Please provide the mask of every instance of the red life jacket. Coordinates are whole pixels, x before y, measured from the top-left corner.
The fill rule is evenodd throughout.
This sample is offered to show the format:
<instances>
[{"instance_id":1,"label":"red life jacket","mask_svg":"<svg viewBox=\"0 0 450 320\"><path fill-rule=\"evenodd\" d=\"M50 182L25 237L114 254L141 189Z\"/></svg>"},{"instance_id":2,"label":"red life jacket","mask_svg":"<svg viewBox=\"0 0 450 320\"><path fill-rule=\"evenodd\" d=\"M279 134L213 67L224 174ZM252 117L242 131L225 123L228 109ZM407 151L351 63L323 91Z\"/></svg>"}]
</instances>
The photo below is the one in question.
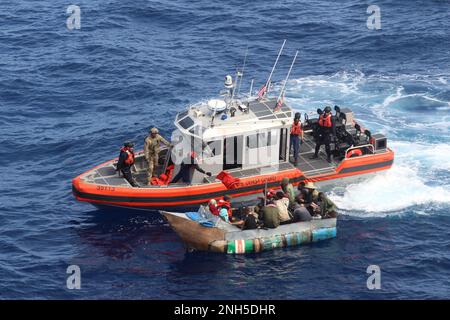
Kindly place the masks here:
<instances>
[{"instance_id":1,"label":"red life jacket","mask_svg":"<svg viewBox=\"0 0 450 320\"><path fill-rule=\"evenodd\" d=\"M217 216L219 216L219 209L215 206L210 204L209 207L210 212L214 215Z\"/></svg>"},{"instance_id":2,"label":"red life jacket","mask_svg":"<svg viewBox=\"0 0 450 320\"><path fill-rule=\"evenodd\" d=\"M327 115L329 116L320 115L319 122L318 121L319 126L324 127L332 128L331 114Z\"/></svg>"},{"instance_id":3,"label":"red life jacket","mask_svg":"<svg viewBox=\"0 0 450 320\"><path fill-rule=\"evenodd\" d=\"M134 163L134 152L132 152L129 148L125 147L124 146L121 150L121 152L125 152L127 153L127 157L124 162L127 165L133 165Z\"/></svg>"},{"instance_id":4,"label":"red life jacket","mask_svg":"<svg viewBox=\"0 0 450 320\"><path fill-rule=\"evenodd\" d=\"M301 135L302 131L301 124L299 121L297 124L293 123L291 129L290 134L293 135Z\"/></svg>"}]
</instances>

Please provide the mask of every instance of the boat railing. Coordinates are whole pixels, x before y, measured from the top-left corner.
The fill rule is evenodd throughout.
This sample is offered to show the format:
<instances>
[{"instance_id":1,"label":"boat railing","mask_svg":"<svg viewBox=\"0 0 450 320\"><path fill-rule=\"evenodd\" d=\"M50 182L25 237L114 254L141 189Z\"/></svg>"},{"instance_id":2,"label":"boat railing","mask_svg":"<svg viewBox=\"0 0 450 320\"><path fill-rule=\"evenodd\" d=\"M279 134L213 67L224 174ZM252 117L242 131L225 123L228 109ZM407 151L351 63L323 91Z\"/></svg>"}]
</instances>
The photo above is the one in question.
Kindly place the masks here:
<instances>
[{"instance_id":1,"label":"boat railing","mask_svg":"<svg viewBox=\"0 0 450 320\"><path fill-rule=\"evenodd\" d=\"M348 156L349 152L349 151L358 149L367 148L369 149L371 154L374 154L374 146L371 144L367 144L363 145L353 146L353 145L346 149L345 156L346 159L351 157Z\"/></svg>"}]
</instances>

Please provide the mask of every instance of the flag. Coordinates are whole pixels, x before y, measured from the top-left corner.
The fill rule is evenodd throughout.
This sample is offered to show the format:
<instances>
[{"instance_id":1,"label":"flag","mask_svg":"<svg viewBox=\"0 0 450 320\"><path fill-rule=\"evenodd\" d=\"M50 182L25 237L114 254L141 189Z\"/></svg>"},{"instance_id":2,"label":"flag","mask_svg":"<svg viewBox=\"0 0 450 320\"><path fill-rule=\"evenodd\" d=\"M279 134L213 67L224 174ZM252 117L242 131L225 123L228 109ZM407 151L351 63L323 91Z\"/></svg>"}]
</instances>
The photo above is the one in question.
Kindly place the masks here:
<instances>
[{"instance_id":1,"label":"flag","mask_svg":"<svg viewBox=\"0 0 450 320\"><path fill-rule=\"evenodd\" d=\"M276 106L275 107L274 112L278 112L281 108L283 103L283 95L277 102Z\"/></svg>"},{"instance_id":2,"label":"flag","mask_svg":"<svg viewBox=\"0 0 450 320\"><path fill-rule=\"evenodd\" d=\"M258 93L258 98L260 99L265 95L266 91L266 88L267 90L265 83L261 88Z\"/></svg>"}]
</instances>

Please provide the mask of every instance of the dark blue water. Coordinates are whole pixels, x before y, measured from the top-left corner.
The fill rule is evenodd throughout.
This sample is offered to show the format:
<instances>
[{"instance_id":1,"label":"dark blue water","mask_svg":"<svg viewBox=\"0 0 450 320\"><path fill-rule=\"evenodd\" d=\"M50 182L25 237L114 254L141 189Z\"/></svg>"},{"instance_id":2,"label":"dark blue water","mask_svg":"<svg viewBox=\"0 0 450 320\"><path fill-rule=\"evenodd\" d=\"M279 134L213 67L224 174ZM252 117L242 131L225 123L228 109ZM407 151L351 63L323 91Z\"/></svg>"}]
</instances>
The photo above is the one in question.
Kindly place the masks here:
<instances>
[{"instance_id":1,"label":"dark blue water","mask_svg":"<svg viewBox=\"0 0 450 320\"><path fill-rule=\"evenodd\" d=\"M69 31L66 27L68 1L20 1L2 0L0 4L0 143L2 147L0 182L0 298L120 298L191 299L222 298L226 299L421 298L450 298L450 72L450 1L376 1L381 9L382 30L369 30L366 25L368 3L363 1L224 1L76 1L81 8L81 29ZM173 116L188 104L216 94L222 87L223 77L241 64L247 44L249 53L243 90L253 77L259 87L265 80L283 38L289 39L274 79L283 80L295 48L301 51L287 88L287 100L298 110L309 110L335 103L353 108L357 116L371 129L388 134L390 146L396 151L396 162L392 169L362 183L332 188L331 195L342 211L337 238L313 245L243 256L204 254L186 254L177 236L166 226L158 225L159 217L97 211L88 204L76 202L71 194L71 179L92 166L116 156L118 148L125 139L136 139L140 148L149 126L157 125L167 137L171 134ZM66 267L73 264L81 266L82 290L67 290L66 285ZM366 267L374 264L381 268L381 290L369 291L366 286Z\"/></svg>"}]
</instances>

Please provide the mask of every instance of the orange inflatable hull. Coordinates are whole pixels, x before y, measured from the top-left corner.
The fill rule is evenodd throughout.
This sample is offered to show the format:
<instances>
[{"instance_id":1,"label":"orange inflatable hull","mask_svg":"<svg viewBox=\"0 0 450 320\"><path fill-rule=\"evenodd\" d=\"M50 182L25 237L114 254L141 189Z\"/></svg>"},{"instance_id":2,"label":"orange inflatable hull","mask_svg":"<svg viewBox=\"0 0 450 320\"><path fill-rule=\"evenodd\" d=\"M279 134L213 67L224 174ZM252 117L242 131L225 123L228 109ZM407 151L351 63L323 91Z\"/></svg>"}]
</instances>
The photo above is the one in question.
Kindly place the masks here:
<instances>
[{"instance_id":1,"label":"orange inflatable hull","mask_svg":"<svg viewBox=\"0 0 450 320\"><path fill-rule=\"evenodd\" d=\"M83 181L82 176L97 168L114 161L111 160L92 169L73 179L72 184L72 191L77 200L91 203L100 206L107 205L152 210L194 207L207 202L212 198L219 199L226 195L232 196L234 200L251 195L261 195L265 187L272 188L278 188L282 179L287 176L295 186L302 181L320 182L330 180L337 180L348 177L367 174L389 169L392 165L394 160L394 152L388 148L385 153L367 155L358 157L344 159L336 168L334 172L307 176L299 169L295 168L268 174L240 178L240 182L235 189L227 189L221 182L207 183L199 185L183 186L170 186L151 188L136 188L117 186L111 186L94 184Z\"/></svg>"}]
</instances>

